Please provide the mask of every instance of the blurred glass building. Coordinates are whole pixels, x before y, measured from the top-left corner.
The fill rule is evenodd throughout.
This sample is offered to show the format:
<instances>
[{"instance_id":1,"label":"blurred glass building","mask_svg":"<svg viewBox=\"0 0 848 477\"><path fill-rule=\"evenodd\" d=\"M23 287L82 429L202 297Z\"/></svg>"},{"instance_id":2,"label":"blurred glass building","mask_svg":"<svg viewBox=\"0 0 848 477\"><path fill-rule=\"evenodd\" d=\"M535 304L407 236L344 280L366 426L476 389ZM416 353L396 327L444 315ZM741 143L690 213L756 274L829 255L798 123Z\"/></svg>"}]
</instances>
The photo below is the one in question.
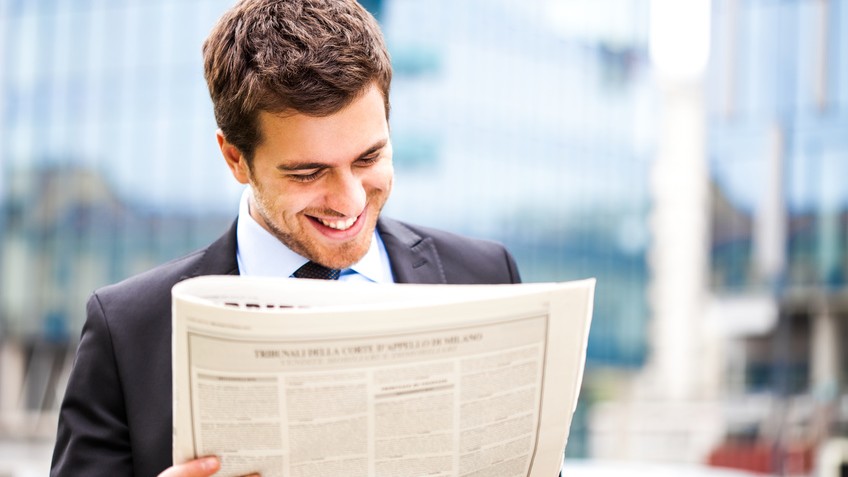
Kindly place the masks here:
<instances>
[{"instance_id":1,"label":"blurred glass building","mask_svg":"<svg viewBox=\"0 0 848 477\"><path fill-rule=\"evenodd\" d=\"M779 474L806 474L818 466L823 475L844 475L823 466L832 447L845 456L843 439L848 433L848 259L848 13L848 2L837 0L777 2L724 0L715 2L714 52L709 85L709 167L712 186L712 221L710 286L716 298L714 318L727 333L727 380L728 416L726 440L709 456L712 462Z\"/></svg>"}]
</instances>

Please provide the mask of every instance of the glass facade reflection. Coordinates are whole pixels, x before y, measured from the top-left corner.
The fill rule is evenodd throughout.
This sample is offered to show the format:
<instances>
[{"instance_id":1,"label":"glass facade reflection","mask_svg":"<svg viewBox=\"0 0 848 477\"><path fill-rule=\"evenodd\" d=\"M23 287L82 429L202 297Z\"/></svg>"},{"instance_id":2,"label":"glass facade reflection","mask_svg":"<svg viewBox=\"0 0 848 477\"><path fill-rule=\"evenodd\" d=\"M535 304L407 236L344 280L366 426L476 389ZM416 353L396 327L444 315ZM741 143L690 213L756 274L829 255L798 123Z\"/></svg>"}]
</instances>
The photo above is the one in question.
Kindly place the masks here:
<instances>
[{"instance_id":1,"label":"glass facade reflection","mask_svg":"<svg viewBox=\"0 0 848 477\"><path fill-rule=\"evenodd\" d=\"M848 189L844 187L848 166L848 76L844 59L847 51L848 8L843 1L750 2L717 1L718 18L711 98L711 169L714 188L713 287L718 290L741 291L770 286L769 279L780 281L779 286L837 289L845 285L848 262L845 225L848 218ZM759 248L777 247L779 259L778 277L763 276ZM776 213L781 223L778 236L769 235L766 216ZM736 38L739 44L722 44L722 38Z\"/></svg>"},{"instance_id":2,"label":"glass facade reflection","mask_svg":"<svg viewBox=\"0 0 848 477\"><path fill-rule=\"evenodd\" d=\"M715 50L710 85L710 167L713 186L711 266L711 289L719 302L748 298L768 305L734 312L738 332L728 335L728 412L727 435L708 458L715 464L771 473L809 475L818 466L836 474L848 468L843 460L827 461L823 449L836 449L848 431L845 364L848 360L845 344L848 339L848 201L848 64L848 6L845 1L795 1L787 2L722 0L716 2ZM758 410L744 406L759 402Z\"/></svg>"}]
</instances>

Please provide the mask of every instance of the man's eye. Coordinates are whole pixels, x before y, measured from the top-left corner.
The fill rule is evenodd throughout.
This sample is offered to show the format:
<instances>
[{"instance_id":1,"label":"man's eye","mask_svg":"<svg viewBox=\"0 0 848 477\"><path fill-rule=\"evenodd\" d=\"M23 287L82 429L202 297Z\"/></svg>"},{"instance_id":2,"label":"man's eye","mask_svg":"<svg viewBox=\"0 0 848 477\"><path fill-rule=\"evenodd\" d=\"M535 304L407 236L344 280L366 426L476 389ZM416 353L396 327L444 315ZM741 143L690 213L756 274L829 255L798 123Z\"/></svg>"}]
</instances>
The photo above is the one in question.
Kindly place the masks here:
<instances>
[{"instance_id":1,"label":"man's eye","mask_svg":"<svg viewBox=\"0 0 848 477\"><path fill-rule=\"evenodd\" d=\"M293 180L297 182L309 182L314 180L318 178L321 174L321 170L318 170L311 173L305 174L290 174L289 177Z\"/></svg>"},{"instance_id":2,"label":"man's eye","mask_svg":"<svg viewBox=\"0 0 848 477\"><path fill-rule=\"evenodd\" d=\"M359 158L361 159L357 160L357 165L363 166L367 166L373 164L379 160L381 155L377 154L373 154L375 155Z\"/></svg>"}]
</instances>

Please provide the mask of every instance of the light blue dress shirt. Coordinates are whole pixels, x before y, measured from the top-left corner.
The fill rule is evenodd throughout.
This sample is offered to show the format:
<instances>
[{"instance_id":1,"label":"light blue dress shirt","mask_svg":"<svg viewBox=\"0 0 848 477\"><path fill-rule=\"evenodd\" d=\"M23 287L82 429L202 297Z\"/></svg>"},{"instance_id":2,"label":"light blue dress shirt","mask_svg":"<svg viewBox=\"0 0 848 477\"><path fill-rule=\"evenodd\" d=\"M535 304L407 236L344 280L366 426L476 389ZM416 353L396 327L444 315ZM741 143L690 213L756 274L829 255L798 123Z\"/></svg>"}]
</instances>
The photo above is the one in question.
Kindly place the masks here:
<instances>
[{"instance_id":1,"label":"light blue dress shirt","mask_svg":"<svg viewBox=\"0 0 848 477\"><path fill-rule=\"evenodd\" d=\"M249 199L253 189L247 187L241 197L237 222L237 261L240 275L251 276L290 277L294 272L309 260L292 251L258 223L249 213ZM387 251L376 229L369 249L364 257L357 263L342 271L339 280L350 281L360 281L380 283L394 283Z\"/></svg>"}]
</instances>

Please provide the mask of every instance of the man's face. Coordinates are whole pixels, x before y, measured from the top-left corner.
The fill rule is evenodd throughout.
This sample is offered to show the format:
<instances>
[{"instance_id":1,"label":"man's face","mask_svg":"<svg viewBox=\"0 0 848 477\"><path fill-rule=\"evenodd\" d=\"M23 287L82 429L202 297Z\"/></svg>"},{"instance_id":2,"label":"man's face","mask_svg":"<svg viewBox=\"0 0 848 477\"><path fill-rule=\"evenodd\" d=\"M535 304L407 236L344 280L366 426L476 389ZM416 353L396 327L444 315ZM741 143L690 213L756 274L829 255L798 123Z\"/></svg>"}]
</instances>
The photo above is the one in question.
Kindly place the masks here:
<instances>
[{"instance_id":1,"label":"man's face","mask_svg":"<svg viewBox=\"0 0 848 477\"><path fill-rule=\"evenodd\" d=\"M256 149L252 164L248 167L244 157L219 134L218 141L236 179L251 186L253 195L250 205L251 217L296 253L330 268L343 269L359 261L369 248L377 219L391 191L393 175L392 150L382 94L373 84L365 93L341 111L326 117L311 117L299 113L279 115L261 112L259 118L262 141Z\"/></svg>"}]
</instances>

